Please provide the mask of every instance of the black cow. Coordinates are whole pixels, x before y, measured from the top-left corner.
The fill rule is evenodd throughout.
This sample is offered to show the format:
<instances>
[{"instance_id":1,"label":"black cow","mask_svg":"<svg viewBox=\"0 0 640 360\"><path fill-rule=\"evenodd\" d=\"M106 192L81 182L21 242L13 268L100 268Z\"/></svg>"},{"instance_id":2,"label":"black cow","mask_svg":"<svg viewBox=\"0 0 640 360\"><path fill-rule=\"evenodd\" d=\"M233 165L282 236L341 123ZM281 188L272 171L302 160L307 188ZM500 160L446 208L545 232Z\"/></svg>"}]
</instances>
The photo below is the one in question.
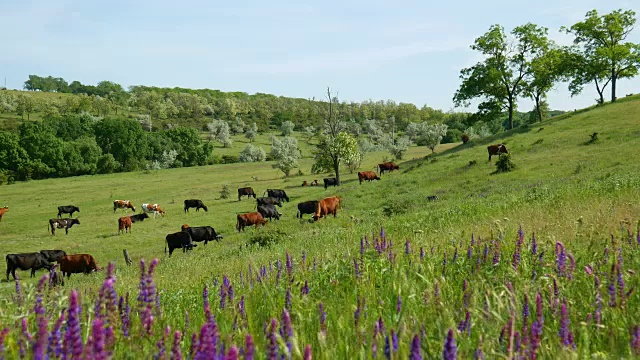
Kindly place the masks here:
<instances>
[{"instance_id":1,"label":"black cow","mask_svg":"<svg viewBox=\"0 0 640 360\"><path fill-rule=\"evenodd\" d=\"M130 218L132 223L134 223L139 221L141 222L145 220L143 219L148 219L149 217L150 216L146 213L142 213L140 214L130 215L129 218Z\"/></svg>"},{"instance_id":2,"label":"black cow","mask_svg":"<svg viewBox=\"0 0 640 360\"><path fill-rule=\"evenodd\" d=\"M268 189L266 192L269 197L281 199L282 200L283 199L287 202L289 202L289 198L284 190L276 189Z\"/></svg>"},{"instance_id":3,"label":"black cow","mask_svg":"<svg viewBox=\"0 0 640 360\"><path fill-rule=\"evenodd\" d=\"M254 191L251 187L246 187L242 188L238 188L238 201L242 200L241 199L241 196L245 196L249 197L254 196L252 197L256 198L256 195Z\"/></svg>"},{"instance_id":4,"label":"black cow","mask_svg":"<svg viewBox=\"0 0 640 360\"><path fill-rule=\"evenodd\" d=\"M308 201L299 203L298 206L298 212L296 216L298 218L302 219L302 215L305 214L313 214L317 211L318 203L320 201L314 200L310 201Z\"/></svg>"},{"instance_id":5,"label":"black cow","mask_svg":"<svg viewBox=\"0 0 640 360\"><path fill-rule=\"evenodd\" d=\"M216 240L217 241L224 239L222 235L217 234L214 228L210 226L190 227L186 227L183 224L182 230L189 233L193 242L200 242L204 241L205 246L210 241Z\"/></svg>"},{"instance_id":6,"label":"black cow","mask_svg":"<svg viewBox=\"0 0 640 360\"><path fill-rule=\"evenodd\" d=\"M200 208L204 209L205 212L208 212L208 208L204 205L202 201L197 199L192 199L188 200L184 200L184 213L188 212L189 208L196 208L196 211L199 211Z\"/></svg>"},{"instance_id":7,"label":"black cow","mask_svg":"<svg viewBox=\"0 0 640 360\"><path fill-rule=\"evenodd\" d=\"M182 248L184 253L188 250L192 250L192 248L197 246L197 244L193 244L192 239L189 232L185 231L180 231L166 236L166 240L165 253L167 252L167 245L169 249L169 257L176 248Z\"/></svg>"},{"instance_id":8,"label":"black cow","mask_svg":"<svg viewBox=\"0 0 640 360\"><path fill-rule=\"evenodd\" d=\"M65 251L61 250L41 250L40 253L44 256L47 261L52 263L57 262L63 257L67 255Z\"/></svg>"},{"instance_id":9,"label":"black cow","mask_svg":"<svg viewBox=\"0 0 640 360\"><path fill-rule=\"evenodd\" d=\"M257 198L256 201L257 201L257 205L255 206L270 205L276 205L280 207L282 207L282 203L280 199L279 198L269 197L264 197L260 198Z\"/></svg>"},{"instance_id":10,"label":"black cow","mask_svg":"<svg viewBox=\"0 0 640 360\"><path fill-rule=\"evenodd\" d=\"M271 221L273 217L279 220L281 215L277 210L277 208L273 205L260 205L262 206L258 206L257 210L263 217L264 218L269 218L269 221Z\"/></svg>"},{"instance_id":11,"label":"black cow","mask_svg":"<svg viewBox=\"0 0 640 360\"><path fill-rule=\"evenodd\" d=\"M324 183L324 188L327 189L329 185L330 186L337 186L337 180L334 176L333 178L325 178L323 179Z\"/></svg>"},{"instance_id":12,"label":"black cow","mask_svg":"<svg viewBox=\"0 0 640 360\"><path fill-rule=\"evenodd\" d=\"M49 222L49 227L52 233L52 235L55 235L55 229L58 228L62 229L63 227L65 230L65 232L68 236L68 229L72 227L72 226L76 224L80 225L79 219L75 219L69 218L67 219L50 219Z\"/></svg>"},{"instance_id":13,"label":"black cow","mask_svg":"<svg viewBox=\"0 0 640 360\"><path fill-rule=\"evenodd\" d=\"M70 214L70 217L72 217L74 212L80 212L79 208L75 206L71 205L67 205L69 206L58 206L58 218L62 218L62 214Z\"/></svg>"},{"instance_id":14,"label":"black cow","mask_svg":"<svg viewBox=\"0 0 640 360\"><path fill-rule=\"evenodd\" d=\"M16 278L15 272L17 269L24 270L31 270L31 277L35 277L35 271L44 268L50 270L54 265L47 261L44 255L40 253L24 253L20 254L10 254L6 255L7 270L6 271L7 280L9 280L9 274L11 273L15 281Z\"/></svg>"}]
</instances>

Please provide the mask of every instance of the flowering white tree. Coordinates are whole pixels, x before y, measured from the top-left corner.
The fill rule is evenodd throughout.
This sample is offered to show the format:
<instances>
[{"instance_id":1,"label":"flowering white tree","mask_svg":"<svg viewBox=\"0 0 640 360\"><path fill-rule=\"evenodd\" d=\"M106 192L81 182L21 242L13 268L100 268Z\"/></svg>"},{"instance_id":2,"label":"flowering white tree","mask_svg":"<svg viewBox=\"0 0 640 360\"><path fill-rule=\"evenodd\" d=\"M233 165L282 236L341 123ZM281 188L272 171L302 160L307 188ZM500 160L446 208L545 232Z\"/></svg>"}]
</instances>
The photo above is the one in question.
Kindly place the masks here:
<instances>
[{"instance_id":1,"label":"flowering white tree","mask_svg":"<svg viewBox=\"0 0 640 360\"><path fill-rule=\"evenodd\" d=\"M427 126L426 130L422 136L422 138L426 144L426 146L432 150L432 154L435 150L435 147L440 144L441 141L447 132L448 126L445 124L434 124Z\"/></svg>"},{"instance_id":2,"label":"flowering white tree","mask_svg":"<svg viewBox=\"0 0 640 360\"><path fill-rule=\"evenodd\" d=\"M245 130L245 124L240 117L236 117L235 121L232 124L230 128L231 131L234 135L243 133Z\"/></svg>"},{"instance_id":3,"label":"flowering white tree","mask_svg":"<svg viewBox=\"0 0 640 360\"><path fill-rule=\"evenodd\" d=\"M273 164L273 168L277 168L283 172L285 176L289 176L291 170L298 167L297 160L301 157L296 138L290 137L286 137L279 139L274 136L272 138L272 145L271 154L276 162Z\"/></svg>"},{"instance_id":4,"label":"flowering white tree","mask_svg":"<svg viewBox=\"0 0 640 360\"><path fill-rule=\"evenodd\" d=\"M233 141L230 136L230 130L229 126L227 122L222 120L215 120L207 125L210 132L209 136L209 140L215 139L217 141L221 143L226 147L230 147Z\"/></svg>"},{"instance_id":5,"label":"flowering white tree","mask_svg":"<svg viewBox=\"0 0 640 360\"><path fill-rule=\"evenodd\" d=\"M254 122L250 127L249 126L245 132L245 137L251 142L255 141L256 137L257 139L258 132L258 128L256 123Z\"/></svg>"},{"instance_id":6,"label":"flowering white tree","mask_svg":"<svg viewBox=\"0 0 640 360\"><path fill-rule=\"evenodd\" d=\"M387 150L397 159L402 159L403 155L408 149L408 148L411 143L410 139L406 136L402 136L394 140L387 141L386 146Z\"/></svg>"},{"instance_id":7,"label":"flowering white tree","mask_svg":"<svg viewBox=\"0 0 640 360\"><path fill-rule=\"evenodd\" d=\"M251 144L247 144L247 145L242 151L239 156L239 162L260 162L265 161L266 157L266 152L262 148L255 146Z\"/></svg>"},{"instance_id":8,"label":"flowering white tree","mask_svg":"<svg viewBox=\"0 0 640 360\"><path fill-rule=\"evenodd\" d=\"M282 123L281 128L282 136L288 136L293 132L295 125L293 122L289 121L286 121Z\"/></svg>"}]
</instances>

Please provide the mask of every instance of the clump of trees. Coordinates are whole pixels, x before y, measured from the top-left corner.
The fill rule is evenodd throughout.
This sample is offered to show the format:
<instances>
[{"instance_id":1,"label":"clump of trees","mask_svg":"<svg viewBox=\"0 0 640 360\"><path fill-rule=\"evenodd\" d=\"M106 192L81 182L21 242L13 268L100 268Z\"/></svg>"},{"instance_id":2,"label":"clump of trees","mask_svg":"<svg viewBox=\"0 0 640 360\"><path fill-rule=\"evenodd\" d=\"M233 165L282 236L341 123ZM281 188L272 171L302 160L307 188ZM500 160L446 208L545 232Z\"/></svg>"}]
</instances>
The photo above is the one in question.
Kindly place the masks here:
<instances>
[{"instance_id":1,"label":"clump of trees","mask_svg":"<svg viewBox=\"0 0 640 360\"><path fill-rule=\"evenodd\" d=\"M293 137L285 137L280 139L272 135L272 141L271 156L275 161L272 167L280 170L288 177L290 174L291 170L298 167L298 163L297 161L301 156L299 148L298 149L297 139Z\"/></svg>"},{"instance_id":2,"label":"clump of trees","mask_svg":"<svg viewBox=\"0 0 640 360\"><path fill-rule=\"evenodd\" d=\"M604 91L607 86L611 86L611 102L616 102L617 79L636 77L640 68L640 44L625 41L636 23L635 12L631 10L617 10L601 16L595 9L586 13L585 20L559 30L574 36L574 46L560 47L548 38L548 29L531 23L516 27L507 34L501 25L492 25L486 33L476 39L471 48L481 53L484 59L473 66L461 70L460 76L462 83L453 98L455 104L469 106L471 99L481 99L477 114L479 117L492 118L506 111L508 116L507 127L513 129L517 100L523 97L531 98L535 104L534 112L539 122L543 120L547 94L559 81L569 81L569 89L573 95L581 94L586 84L593 83L599 96L598 104L604 103Z\"/></svg>"},{"instance_id":3,"label":"clump of trees","mask_svg":"<svg viewBox=\"0 0 640 360\"><path fill-rule=\"evenodd\" d=\"M147 169L203 165L210 163L212 148L211 144L201 141L197 129L181 127L163 131L146 132L137 120L129 119L99 118L86 113L49 118L41 122L23 122L16 132L0 131L0 173L15 180L23 180L96 174Z\"/></svg>"},{"instance_id":4,"label":"clump of trees","mask_svg":"<svg viewBox=\"0 0 640 360\"><path fill-rule=\"evenodd\" d=\"M239 156L239 162L260 162L265 161L266 157L266 153L264 149L258 147L251 144L247 144L247 145L242 151Z\"/></svg>"}]
</instances>

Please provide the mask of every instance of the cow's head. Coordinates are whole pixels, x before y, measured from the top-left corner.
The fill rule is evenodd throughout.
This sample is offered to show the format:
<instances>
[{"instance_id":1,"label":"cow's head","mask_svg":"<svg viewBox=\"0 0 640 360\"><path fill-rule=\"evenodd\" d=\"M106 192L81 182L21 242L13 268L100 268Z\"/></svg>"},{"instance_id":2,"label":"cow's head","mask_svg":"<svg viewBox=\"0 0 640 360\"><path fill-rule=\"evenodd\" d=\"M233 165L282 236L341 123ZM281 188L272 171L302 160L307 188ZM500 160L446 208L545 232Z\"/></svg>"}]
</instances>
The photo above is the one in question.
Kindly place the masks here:
<instances>
[{"instance_id":1,"label":"cow's head","mask_svg":"<svg viewBox=\"0 0 640 360\"><path fill-rule=\"evenodd\" d=\"M501 153L508 153L508 151L505 145L504 144L500 144L498 150Z\"/></svg>"},{"instance_id":2,"label":"cow's head","mask_svg":"<svg viewBox=\"0 0 640 360\"><path fill-rule=\"evenodd\" d=\"M208 213L208 207L207 206L203 204L202 207L206 213L207 211Z\"/></svg>"},{"instance_id":3,"label":"cow's head","mask_svg":"<svg viewBox=\"0 0 640 360\"><path fill-rule=\"evenodd\" d=\"M149 217L149 215L148 214L143 212L144 213L140 214L141 218L148 219Z\"/></svg>"},{"instance_id":4,"label":"cow's head","mask_svg":"<svg viewBox=\"0 0 640 360\"><path fill-rule=\"evenodd\" d=\"M282 200L280 198L276 198L275 201L275 205L280 206L278 207L282 207Z\"/></svg>"},{"instance_id":5,"label":"cow's head","mask_svg":"<svg viewBox=\"0 0 640 360\"><path fill-rule=\"evenodd\" d=\"M79 219L69 219L69 224L68 222L69 227L70 227L75 224L79 225L80 223Z\"/></svg>"},{"instance_id":6,"label":"cow's head","mask_svg":"<svg viewBox=\"0 0 640 360\"><path fill-rule=\"evenodd\" d=\"M74 206L73 207L74 212L80 212L80 209L78 207Z\"/></svg>"},{"instance_id":7,"label":"cow's head","mask_svg":"<svg viewBox=\"0 0 640 360\"><path fill-rule=\"evenodd\" d=\"M186 231L189 227L190 229L190 226L186 224L184 224L181 226L181 230L184 231Z\"/></svg>"},{"instance_id":8,"label":"cow's head","mask_svg":"<svg viewBox=\"0 0 640 360\"><path fill-rule=\"evenodd\" d=\"M393 168L394 170L398 170L401 168L397 165L393 165L392 169Z\"/></svg>"},{"instance_id":9,"label":"cow's head","mask_svg":"<svg viewBox=\"0 0 640 360\"><path fill-rule=\"evenodd\" d=\"M131 209L135 212L136 210L132 203L128 202L127 207Z\"/></svg>"}]
</instances>

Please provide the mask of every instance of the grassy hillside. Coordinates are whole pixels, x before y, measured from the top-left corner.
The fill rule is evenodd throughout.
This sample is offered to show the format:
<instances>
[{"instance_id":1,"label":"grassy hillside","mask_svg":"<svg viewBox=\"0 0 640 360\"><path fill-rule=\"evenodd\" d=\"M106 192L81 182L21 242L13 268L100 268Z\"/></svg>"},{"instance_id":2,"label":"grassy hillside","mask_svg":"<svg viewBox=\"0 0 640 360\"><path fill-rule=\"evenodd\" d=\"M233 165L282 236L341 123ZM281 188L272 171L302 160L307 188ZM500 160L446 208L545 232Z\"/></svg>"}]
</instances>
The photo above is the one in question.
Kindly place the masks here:
<instances>
[{"instance_id":1,"label":"grassy hillside","mask_svg":"<svg viewBox=\"0 0 640 360\"><path fill-rule=\"evenodd\" d=\"M252 333L262 355L266 345L261 326L271 318L280 318L286 289L294 293L293 314L296 331L295 348L310 344L318 358L370 358L372 342L383 352L383 338L371 338L373 324L379 316L389 328L396 329L401 339L397 357L408 357L413 336L423 329L422 350L427 358L440 357L446 328L456 328L467 308L473 320L473 332L455 332L459 355L468 359L479 346L490 359L508 355L508 346L498 341L500 330L512 315L519 327L525 293L533 306L538 290L544 298L545 326L539 354L543 358L602 356L617 358L629 356L629 329L640 321L633 309L640 304L637 294L631 294L623 305L607 307L606 287L610 266L618 250L624 262L626 288L638 288L639 262L635 242L623 241L640 218L640 126L640 99L636 97L576 114L567 114L530 128L502 134L499 138L440 148L434 156L426 148L411 148L399 172L383 175L381 181L359 185L355 175L346 173L341 188L299 187L301 182L323 176L304 176L285 179L268 164L237 164L37 181L0 187L0 201L11 208L0 225L4 253L59 249L72 253L92 253L101 265L116 261L118 294L137 295L138 266L125 266L121 251L126 248L135 260L161 258L154 279L162 293L163 313L156 326L169 325L175 330L185 327L184 312L191 314L189 333L197 331L203 320L201 291L206 284L213 295L223 274L232 279L237 299L244 294L249 318L245 327L233 328L236 312L216 306L217 296L212 295L216 320L226 343L242 346L245 333ZM238 233L234 230L236 213L253 211L254 199L237 202L235 188L251 185L259 195L268 188L284 188L292 199L280 209L284 218L261 229ZM163 254L165 234L177 231L184 222L192 226L211 225L225 237L221 242L201 245L189 254L175 253L170 259ZM168 216L134 224L132 233L118 236L112 206L113 199L131 199L137 207L145 201L163 204ZM339 194L344 204L339 216L312 223L295 219L297 202ZM55 217L57 205L79 205L81 225L54 237L47 233L47 219ZM295 269L290 282L276 281L273 269L262 282L246 282L248 269L270 268L275 260L285 261L285 252L293 256ZM487 143L505 142L517 167L512 173L494 174L496 158L487 162ZM587 265L594 267L602 282L605 305L602 326L586 320L594 305L593 279L582 270ZM577 350L563 350L556 334L562 321L558 303L567 298ZM555 241L562 241L576 262L572 280L556 272ZM103 273L89 276L73 275L61 293L75 287L88 294L95 293L104 279ZM0 323L13 324L15 309L10 298L14 282L1 282ZM382 227L393 242L392 250L375 251L371 246L360 256L360 239L366 235L371 242ZM155 351L153 341L143 344L123 342L116 346L118 355ZM209 213L182 213L182 200L199 197L209 206ZM521 263L512 265L519 225L526 234ZM367 315L352 330L358 295L366 299ZM318 330L318 301L328 308L328 334ZM248 242L259 235L277 241L270 247L247 246ZM544 257L539 261L528 253L533 232ZM367 157L361 170L369 170L386 155L377 152ZM368 282L353 276L353 259L361 257L360 268ZM218 199L222 184L232 187L231 199ZM300 287L307 279L312 290L309 296L300 296ZM303 173L309 174L311 159L301 160ZM468 292L472 304L461 306L463 294ZM594 131L599 133L599 141L586 145ZM404 298L402 311L396 312L397 296ZM553 294L554 277L560 285L560 296ZM403 256L405 240L410 241L411 253ZM471 235L484 239L470 248ZM33 292L34 278L23 281ZM439 201L427 202L428 195L438 195ZM612 259L602 255L608 244ZM468 279L470 290L461 290ZM418 259L420 247L427 253ZM497 256L499 261L492 266L491 258ZM489 254L481 255L486 244ZM187 339L181 347L188 350Z\"/></svg>"}]
</instances>

